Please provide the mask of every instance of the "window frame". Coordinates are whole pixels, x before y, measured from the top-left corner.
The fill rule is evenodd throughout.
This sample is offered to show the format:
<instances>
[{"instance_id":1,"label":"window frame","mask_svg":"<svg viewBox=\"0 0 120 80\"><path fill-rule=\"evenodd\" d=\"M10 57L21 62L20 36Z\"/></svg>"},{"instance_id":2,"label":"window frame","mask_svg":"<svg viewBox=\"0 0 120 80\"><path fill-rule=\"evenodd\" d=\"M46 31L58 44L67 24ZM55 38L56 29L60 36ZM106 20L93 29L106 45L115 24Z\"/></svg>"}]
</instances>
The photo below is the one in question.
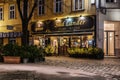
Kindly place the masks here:
<instances>
[{"instance_id":1,"label":"window frame","mask_svg":"<svg viewBox=\"0 0 120 80\"><path fill-rule=\"evenodd\" d=\"M85 4L84 0L82 0L82 5L81 3L82 7L83 8L79 8L80 7L79 2L80 4L80 0L76 0L72 0L72 11L80 11L84 10L85 6L84 8L85 5L84 2ZM78 1L78 7L76 10L75 6L76 7L75 5L76 1Z\"/></svg>"},{"instance_id":2,"label":"window frame","mask_svg":"<svg viewBox=\"0 0 120 80\"><path fill-rule=\"evenodd\" d=\"M58 1L54 0L54 7L53 5L54 9L54 13L61 13L63 10L62 4L63 0Z\"/></svg>"},{"instance_id":3,"label":"window frame","mask_svg":"<svg viewBox=\"0 0 120 80\"><path fill-rule=\"evenodd\" d=\"M16 9L15 4L11 4L9 5L9 19L15 19L16 13L15 9ZM12 10L10 9L11 7L14 7L14 9L12 9ZM13 13L10 12L13 12ZM14 13L14 14L13 14Z\"/></svg>"},{"instance_id":4,"label":"window frame","mask_svg":"<svg viewBox=\"0 0 120 80\"><path fill-rule=\"evenodd\" d=\"M0 11L0 21L3 20L3 15L4 15L3 11L3 7L1 6L0 5L0 9L2 9L2 11Z\"/></svg>"},{"instance_id":5,"label":"window frame","mask_svg":"<svg viewBox=\"0 0 120 80\"><path fill-rule=\"evenodd\" d=\"M45 13L45 0L38 0L38 16L44 15ZM39 1L43 1L41 5L39 2ZM41 8L41 9L40 10L40 8Z\"/></svg>"}]
</instances>

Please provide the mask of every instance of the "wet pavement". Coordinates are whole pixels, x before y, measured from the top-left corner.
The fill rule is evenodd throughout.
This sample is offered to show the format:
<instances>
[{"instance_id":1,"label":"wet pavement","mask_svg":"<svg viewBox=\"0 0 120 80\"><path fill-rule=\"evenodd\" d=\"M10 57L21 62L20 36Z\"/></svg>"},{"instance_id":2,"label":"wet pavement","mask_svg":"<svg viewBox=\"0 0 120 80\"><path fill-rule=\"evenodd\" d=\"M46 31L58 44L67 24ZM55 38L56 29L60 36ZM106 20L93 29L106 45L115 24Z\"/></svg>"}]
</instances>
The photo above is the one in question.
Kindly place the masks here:
<instances>
[{"instance_id":1,"label":"wet pavement","mask_svg":"<svg viewBox=\"0 0 120 80\"><path fill-rule=\"evenodd\" d=\"M107 58L103 60L99 60L83 59L77 59L66 57L46 57L46 61L44 62L35 63L21 64L6 64L0 63L0 80L120 80L120 59L111 59Z\"/></svg>"}]
</instances>

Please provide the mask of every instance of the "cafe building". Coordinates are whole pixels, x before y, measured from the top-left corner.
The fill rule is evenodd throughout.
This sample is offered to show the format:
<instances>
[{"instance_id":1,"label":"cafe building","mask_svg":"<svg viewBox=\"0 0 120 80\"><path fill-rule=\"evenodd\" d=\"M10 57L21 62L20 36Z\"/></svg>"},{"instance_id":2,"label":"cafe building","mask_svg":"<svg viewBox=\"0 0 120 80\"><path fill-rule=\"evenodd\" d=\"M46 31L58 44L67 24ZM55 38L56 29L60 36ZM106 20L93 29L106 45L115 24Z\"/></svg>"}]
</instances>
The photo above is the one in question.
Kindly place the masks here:
<instances>
[{"instance_id":1,"label":"cafe building","mask_svg":"<svg viewBox=\"0 0 120 80\"><path fill-rule=\"evenodd\" d=\"M36 23L36 27L35 29L31 29L33 30L32 34L34 37L34 44L39 46L44 47L48 45L55 46L58 48L58 52L64 54L65 52L66 51L61 49L64 49L72 47L85 47L87 48L92 46L96 46L96 23L95 19L96 21L96 16L94 15L87 15L89 16L85 16L71 17L63 18L59 19L57 18L54 20L48 20ZM34 23L33 25L35 25ZM64 52L61 52L62 51Z\"/></svg>"},{"instance_id":2,"label":"cafe building","mask_svg":"<svg viewBox=\"0 0 120 80\"><path fill-rule=\"evenodd\" d=\"M38 6L39 6L34 13L34 19L32 24L31 25L31 36L32 38L31 42L33 39L33 44L36 45L40 46L45 47L48 45L50 45L54 47L57 47L57 52L62 54L66 53L67 48L74 47L85 47L96 46L96 21L95 2L94 0L69 0L71 1L65 0L58 0L48 1L40 0L40 2L38 2ZM43 5L46 3L47 7ZM52 3L52 7L51 5Z\"/></svg>"}]
</instances>

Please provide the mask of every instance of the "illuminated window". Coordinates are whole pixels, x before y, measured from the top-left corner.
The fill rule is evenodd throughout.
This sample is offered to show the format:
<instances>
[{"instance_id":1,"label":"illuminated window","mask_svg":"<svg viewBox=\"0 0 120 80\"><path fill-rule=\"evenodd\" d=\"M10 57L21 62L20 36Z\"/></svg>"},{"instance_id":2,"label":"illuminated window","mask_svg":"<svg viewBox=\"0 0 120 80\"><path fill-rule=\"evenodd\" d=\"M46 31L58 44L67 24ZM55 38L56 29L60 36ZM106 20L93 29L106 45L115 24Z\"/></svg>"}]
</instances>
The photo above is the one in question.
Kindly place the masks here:
<instances>
[{"instance_id":1,"label":"illuminated window","mask_svg":"<svg viewBox=\"0 0 120 80\"><path fill-rule=\"evenodd\" d=\"M45 5L45 0L39 0L38 3L38 13L39 15L43 15L45 12L45 8L44 3Z\"/></svg>"},{"instance_id":2,"label":"illuminated window","mask_svg":"<svg viewBox=\"0 0 120 80\"><path fill-rule=\"evenodd\" d=\"M0 20L3 20L3 7L0 7Z\"/></svg>"},{"instance_id":3,"label":"illuminated window","mask_svg":"<svg viewBox=\"0 0 120 80\"><path fill-rule=\"evenodd\" d=\"M54 12L57 13L63 12L62 11L62 0L55 0L54 8Z\"/></svg>"},{"instance_id":4,"label":"illuminated window","mask_svg":"<svg viewBox=\"0 0 120 80\"><path fill-rule=\"evenodd\" d=\"M95 4L95 0L91 0L91 4Z\"/></svg>"},{"instance_id":5,"label":"illuminated window","mask_svg":"<svg viewBox=\"0 0 120 80\"><path fill-rule=\"evenodd\" d=\"M74 11L83 10L84 8L84 0L72 0L72 10Z\"/></svg>"},{"instance_id":6,"label":"illuminated window","mask_svg":"<svg viewBox=\"0 0 120 80\"><path fill-rule=\"evenodd\" d=\"M15 5L13 4L11 4L9 8L9 13L10 11L9 16L9 18L12 19L16 18L15 17Z\"/></svg>"}]
</instances>

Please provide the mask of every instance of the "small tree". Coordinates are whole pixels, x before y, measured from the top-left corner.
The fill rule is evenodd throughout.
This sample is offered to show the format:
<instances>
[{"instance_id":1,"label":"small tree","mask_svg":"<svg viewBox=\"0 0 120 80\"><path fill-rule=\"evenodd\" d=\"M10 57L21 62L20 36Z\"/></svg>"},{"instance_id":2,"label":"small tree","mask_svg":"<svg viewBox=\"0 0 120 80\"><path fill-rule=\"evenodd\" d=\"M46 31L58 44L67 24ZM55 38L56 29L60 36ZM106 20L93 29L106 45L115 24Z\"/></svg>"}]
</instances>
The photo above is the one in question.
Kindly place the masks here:
<instances>
[{"instance_id":1,"label":"small tree","mask_svg":"<svg viewBox=\"0 0 120 80\"><path fill-rule=\"evenodd\" d=\"M17 6L18 7L18 11L20 15L21 21L22 22L22 45L28 45L29 44L29 31L28 31L28 25L30 20L31 20L32 17L32 15L37 5L38 0L16 0ZM33 5L30 12L29 12L29 14L28 14L28 3L29 3L29 1L33 1ZM23 5L21 5L23 3ZM23 7L23 8L20 8ZM22 10L23 9L23 10ZM22 12L23 11L23 12Z\"/></svg>"}]
</instances>

